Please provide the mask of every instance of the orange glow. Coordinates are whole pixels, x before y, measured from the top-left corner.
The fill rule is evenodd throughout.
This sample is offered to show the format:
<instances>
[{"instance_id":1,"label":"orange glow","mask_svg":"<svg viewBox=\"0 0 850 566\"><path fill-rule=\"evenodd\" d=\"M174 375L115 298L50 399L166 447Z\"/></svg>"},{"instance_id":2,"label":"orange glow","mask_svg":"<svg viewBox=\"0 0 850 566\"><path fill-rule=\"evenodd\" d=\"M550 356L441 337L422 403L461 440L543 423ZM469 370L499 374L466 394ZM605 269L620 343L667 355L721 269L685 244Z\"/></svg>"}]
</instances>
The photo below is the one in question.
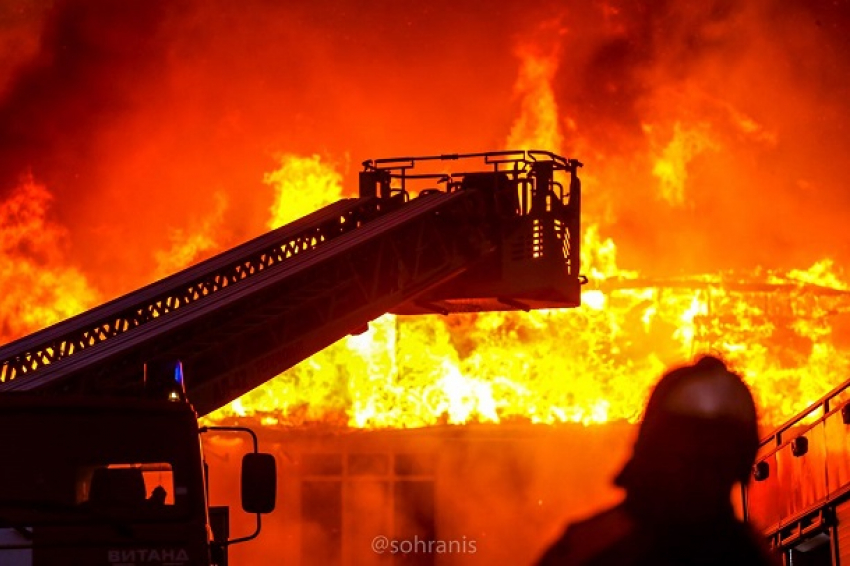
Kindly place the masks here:
<instances>
[{"instance_id":1,"label":"orange glow","mask_svg":"<svg viewBox=\"0 0 850 566\"><path fill-rule=\"evenodd\" d=\"M638 419L646 394L665 368L710 350L721 354L753 384L767 424L781 421L850 376L846 215L847 109L846 14L832 4L754 2L723 8L676 4L574 3L569 6L500 1L498 10L460 10L452 3L399 3L380 9L342 3L326 10L302 3L266 2L247 10L224 2L193 2L179 11L168 3L140 2L109 11L104 3L69 2L10 12L15 29L0 28L0 44L17 46L0 65L0 308L0 342L8 341L126 292L353 193L354 173L347 156L365 158L507 148L540 148L583 160L582 271L588 278L581 309L415 318L381 316L365 334L345 339L215 413L210 419L257 417L267 424L329 423L355 427L407 427L466 422L599 422ZM29 167L35 180L16 180Z\"/></svg>"},{"instance_id":2,"label":"orange glow","mask_svg":"<svg viewBox=\"0 0 850 566\"><path fill-rule=\"evenodd\" d=\"M322 162L321 157L317 155L306 157L291 154L280 156L280 168L264 176L264 183L273 187L275 191L274 203L271 208L271 219L266 226L271 229L280 227L326 205L333 203L342 198L342 177L332 166Z\"/></svg>"},{"instance_id":3,"label":"orange glow","mask_svg":"<svg viewBox=\"0 0 850 566\"><path fill-rule=\"evenodd\" d=\"M521 114L512 126L506 147L510 149L546 149L560 154L563 140L552 83L553 78L558 66L557 58L553 54L547 55L538 54L530 46L523 46L516 52L521 60L518 80L515 85L515 94L521 98Z\"/></svg>"},{"instance_id":4,"label":"orange glow","mask_svg":"<svg viewBox=\"0 0 850 566\"><path fill-rule=\"evenodd\" d=\"M697 154L707 150L717 148L707 133L707 125L699 125L688 128L676 121L674 128L672 138L662 151L653 168L652 173L660 180L660 191L663 198L672 204L681 205L685 198L685 186L687 179L687 170L690 160ZM648 133L652 133L652 127L644 126Z\"/></svg>"},{"instance_id":5,"label":"orange glow","mask_svg":"<svg viewBox=\"0 0 850 566\"><path fill-rule=\"evenodd\" d=\"M0 294L0 310L3 314L0 323L0 342L5 342L69 317L97 304L100 298L80 271L65 261L67 231L48 219L47 213L52 199L46 188L27 178L6 198L0 202L0 282L4 282Z\"/></svg>"},{"instance_id":6,"label":"orange glow","mask_svg":"<svg viewBox=\"0 0 850 566\"><path fill-rule=\"evenodd\" d=\"M743 283L763 283L800 290L803 284L817 284L834 290L847 288L828 259L807 270L753 274L748 282L731 279L718 274L676 282L643 283L639 271L621 269L617 262L617 244L605 236L597 218L583 217L582 271L591 279L583 294L583 307L573 310L410 318L387 315L372 323L369 332L344 340L210 416L210 420L260 414L268 424L300 424L332 418L354 427L415 427L446 423L522 421L536 423L576 422L590 424L616 420L638 421L648 390L668 365L688 360L701 352L718 351L751 383L762 407L764 423L777 423L804 407L843 379L850 357L830 344L830 328L806 292L779 297L767 287L761 292L736 291ZM559 152L563 138L551 83L557 60L521 50L520 76L516 86L522 113L512 127L507 148L547 147ZM268 175L280 189L275 210L292 210L301 214L339 198L338 175L321 167L318 158L288 158L277 172ZM677 122L670 140L659 153L652 172L660 181L659 196L676 206L685 203L689 161L698 153L719 148L704 126L687 127ZM779 314L776 300L789 302L791 312ZM791 361L771 354L778 350L788 352ZM793 316L785 327L780 319ZM307 194L317 200L306 204Z\"/></svg>"},{"instance_id":7,"label":"orange glow","mask_svg":"<svg viewBox=\"0 0 850 566\"><path fill-rule=\"evenodd\" d=\"M215 208L212 214L202 220L201 225L192 229L175 228L170 231L169 238L171 245L168 250L157 250L154 254L157 264L156 277L164 277L182 269L214 253L221 248L221 244L217 241L216 234L220 228L227 205L226 195L217 191L213 196Z\"/></svg>"}]
</instances>

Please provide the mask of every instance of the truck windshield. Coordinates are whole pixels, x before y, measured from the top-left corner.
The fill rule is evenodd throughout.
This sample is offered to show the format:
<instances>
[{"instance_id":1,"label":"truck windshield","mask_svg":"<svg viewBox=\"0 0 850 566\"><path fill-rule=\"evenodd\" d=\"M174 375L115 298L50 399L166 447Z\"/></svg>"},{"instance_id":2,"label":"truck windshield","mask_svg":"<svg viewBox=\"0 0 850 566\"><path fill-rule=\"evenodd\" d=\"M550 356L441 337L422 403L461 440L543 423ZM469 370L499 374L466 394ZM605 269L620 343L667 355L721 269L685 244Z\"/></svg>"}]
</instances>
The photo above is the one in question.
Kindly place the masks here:
<instances>
[{"instance_id":1,"label":"truck windshield","mask_svg":"<svg viewBox=\"0 0 850 566\"><path fill-rule=\"evenodd\" d=\"M0 412L0 446L4 455L4 463L0 468L0 526L31 525L35 524L106 520L140 522L181 517L186 513L191 499L200 496L191 465L193 450L197 453L197 437L182 414L174 411L163 411L154 416L145 412L117 412L41 411Z\"/></svg>"}]
</instances>

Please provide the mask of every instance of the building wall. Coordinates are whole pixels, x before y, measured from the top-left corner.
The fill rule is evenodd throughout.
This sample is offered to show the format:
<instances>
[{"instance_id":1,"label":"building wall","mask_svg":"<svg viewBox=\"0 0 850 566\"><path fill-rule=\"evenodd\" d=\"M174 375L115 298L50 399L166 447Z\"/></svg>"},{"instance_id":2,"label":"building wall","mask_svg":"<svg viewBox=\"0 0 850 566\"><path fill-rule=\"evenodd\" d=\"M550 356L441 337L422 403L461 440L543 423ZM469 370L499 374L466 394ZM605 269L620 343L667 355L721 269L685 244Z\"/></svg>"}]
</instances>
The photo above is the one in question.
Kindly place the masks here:
<instances>
[{"instance_id":1,"label":"building wall","mask_svg":"<svg viewBox=\"0 0 850 566\"><path fill-rule=\"evenodd\" d=\"M279 485L276 512L264 518L260 539L231 547L232 564L281 564L306 566L411 564L433 566L530 563L561 530L566 522L618 501L622 494L611 486L611 480L628 456L636 429L629 424L537 426L528 425L452 426L410 430L322 430L257 428L262 450L272 452L278 461ZM231 504L231 536L251 532L253 518L241 512L238 501L238 463L249 443L231 435L214 435L205 439L213 504ZM372 548L373 540L381 535L389 546L382 554Z\"/></svg>"}]
</instances>

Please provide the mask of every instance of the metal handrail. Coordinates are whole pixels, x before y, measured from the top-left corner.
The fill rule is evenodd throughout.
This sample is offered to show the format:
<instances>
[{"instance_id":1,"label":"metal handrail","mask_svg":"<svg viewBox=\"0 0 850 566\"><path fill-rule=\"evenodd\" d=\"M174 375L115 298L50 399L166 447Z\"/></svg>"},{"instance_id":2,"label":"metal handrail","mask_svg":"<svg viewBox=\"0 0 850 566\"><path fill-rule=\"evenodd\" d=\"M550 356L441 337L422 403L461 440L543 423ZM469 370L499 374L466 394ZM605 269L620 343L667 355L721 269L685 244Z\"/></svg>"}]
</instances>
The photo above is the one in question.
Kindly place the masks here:
<instances>
[{"instance_id":1,"label":"metal handrail","mask_svg":"<svg viewBox=\"0 0 850 566\"><path fill-rule=\"evenodd\" d=\"M838 408L830 408L829 402L838 395L850 387L850 378L827 393L803 410L798 413L783 424L777 427L770 433L764 436L761 440L759 445L760 449L772 441L776 441L777 446L782 445L782 434L786 432L808 416L820 406L823 410L823 415L806 427L806 431L810 429L815 425L823 421L829 416L836 412Z\"/></svg>"}]
</instances>

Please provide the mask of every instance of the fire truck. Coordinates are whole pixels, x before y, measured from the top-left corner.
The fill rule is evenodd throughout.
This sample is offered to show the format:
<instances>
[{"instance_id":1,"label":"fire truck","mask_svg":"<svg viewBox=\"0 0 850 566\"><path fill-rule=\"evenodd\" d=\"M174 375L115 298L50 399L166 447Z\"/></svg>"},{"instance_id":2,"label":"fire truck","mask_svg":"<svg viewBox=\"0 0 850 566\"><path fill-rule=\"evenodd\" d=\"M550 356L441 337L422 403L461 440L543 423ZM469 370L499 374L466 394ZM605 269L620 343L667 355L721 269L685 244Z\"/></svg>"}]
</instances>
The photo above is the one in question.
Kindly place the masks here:
<instances>
[{"instance_id":1,"label":"fire truck","mask_svg":"<svg viewBox=\"0 0 850 566\"><path fill-rule=\"evenodd\" d=\"M204 462L199 436L210 430L252 435L251 430L199 426L197 419L226 404L343 337L363 332L371 321L385 313L426 314L575 307L580 304L580 162L543 151L506 151L368 160L363 164L357 197L342 200L173 275L0 348L0 563L7 565L227 565L227 547L258 536L262 515L275 509L275 463L272 455L259 453L256 440L242 462L242 507L256 516L256 532L230 538L227 508L210 507L207 484L210 471Z\"/></svg>"},{"instance_id":2,"label":"fire truck","mask_svg":"<svg viewBox=\"0 0 850 566\"><path fill-rule=\"evenodd\" d=\"M255 451L245 454L242 464L242 505L246 512L258 513L255 533L228 539L228 507L207 507L205 473L201 455L197 415L181 395L179 363L175 363L177 377L167 398L146 397L50 396L10 393L0 396L0 423L4 463L0 471L0 562L5 566L24 566L36 564L227 564L227 546L256 538L260 529L260 513L271 512L275 503L275 462L273 456Z\"/></svg>"},{"instance_id":3,"label":"fire truck","mask_svg":"<svg viewBox=\"0 0 850 566\"><path fill-rule=\"evenodd\" d=\"M762 530L773 547L782 554L785 565L834 566L850 564L850 437L847 433L850 419L850 381L846 381L763 438L749 484L742 491L743 508L746 518Z\"/></svg>"}]
</instances>

